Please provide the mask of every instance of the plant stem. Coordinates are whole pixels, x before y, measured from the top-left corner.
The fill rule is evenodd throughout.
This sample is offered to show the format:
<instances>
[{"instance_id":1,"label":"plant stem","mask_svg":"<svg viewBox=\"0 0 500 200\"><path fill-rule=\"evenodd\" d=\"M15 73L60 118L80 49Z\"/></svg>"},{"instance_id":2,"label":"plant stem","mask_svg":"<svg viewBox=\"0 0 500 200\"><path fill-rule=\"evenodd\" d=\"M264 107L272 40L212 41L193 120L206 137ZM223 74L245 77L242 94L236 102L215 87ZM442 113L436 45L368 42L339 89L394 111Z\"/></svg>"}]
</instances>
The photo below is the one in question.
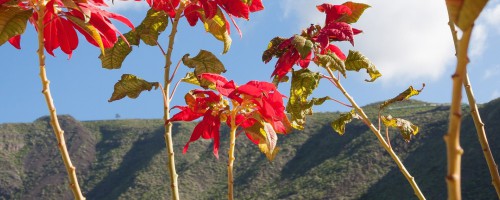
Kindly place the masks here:
<instances>
[{"instance_id":1,"label":"plant stem","mask_svg":"<svg viewBox=\"0 0 500 200\"><path fill-rule=\"evenodd\" d=\"M483 151L492 179L492 183L496 191L498 197L500 198L500 177L497 164L496 164L489 146L484 127L484 123L482 122L476 101L474 97L473 90L469 78L468 74L466 73L463 84L467 95L468 101L470 107L471 113L476 129L477 135ZM458 42L457 33L454 25L452 21L450 20L449 24L453 39L456 52L458 51L457 46Z\"/></svg>"},{"instance_id":2,"label":"plant stem","mask_svg":"<svg viewBox=\"0 0 500 200\"><path fill-rule=\"evenodd\" d=\"M476 102L474 96L471 84L470 83L467 73L464 80L464 85L471 111L479 141L481 145L485 159L487 163L492 179L492 183L496 191L498 198L500 198L500 177L497 164L496 163L493 156L487 139L486 134L484 127L484 123L482 122Z\"/></svg>"},{"instance_id":3,"label":"plant stem","mask_svg":"<svg viewBox=\"0 0 500 200\"><path fill-rule=\"evenodd\" d=\"M370 129L375 135L384 149L387 151L396 163L400 170L413 188L415 194L420 200L424 200L425 198L414 179L414 178L407 170L397 155L384 139L382 134L380 132L371 122L367 116L361 108L357 104L354 100L347 92L341 84L339 80L335 77L332 70L328 68L326 68L332 79L335 83L336 86L349 101L353 107Z\"/></svg>"},{"instance_id":4,"label":"plant stem","mask_svg":"<svg viewBox=\"0 0 500 200\"><path fill-rule=\"evenodd\" d=\"M169 92L170 88L170 68L172 63L171 59L175 38L180 17L185 7L184 2L182 2L177 10L175 17L173 21L172 26L171 32L169 36L168 48L165 57L166 62L165 66L164 77L164 83L165 87L164 90L165 98L167 101L164 107L164 115L163 119L168 123L165 123L165 131L164 136L166 144L168 155L168 165L170 176L172 199L177 200L179 199L178 184L177 178L178 176L176 172L175 165L175 160L173 147L172 134L172 123L167 120L170 118L170 101L171 101Z\"/></svg>"},{"instance_id":5,"label":"plant stem","mask_svg":"<svg viewBox=\"0 0 500 200\"><path fill-rule=\"evenodd\" d=\"M235 158L234 155L236 132L237 127L235 123L235 112L231 113L231 119L230 138L230 146L228 156L228 198L229 200L233 200L233 193L234 195L233 188L233 182L234 184L233 175L233 167Z\"/></svg>"},{"instance_id":6,"label":"plant stem","mask_svg":"<svg viewBox=\"0 0 500 200\"><path fill-rule=\"evenodd\" d=\"M75 199L80 200L86 199L81 192L78 182L76 174L76 169L72 163L67 149L65 140L64 136L64 132L60 127L56 111L55 105L54 105L50 90L50 82L47 77L46 72L45 60L44 47L44 22L43 22L45 10L45 4L46 2L42 0L37 3L39 3L37 12L38 16L37 24L38 36L38 45L39 45L37 53L39 58L40 72L39 76L40 76L43 88L42 92L45 98L46 103L50 114L50 122L58 142L58 147L60 151L65 167L67 171L70 183L70 187L73 193Z\"/></svg>"},{"instance_id":7,"label":"plant stem","mask_svg":"<svg viewBox=\"0 0 500 200\"><path fill-rule=\"evenodd\" d=\"M463 150L460 145L461 108L462 92L462 86L464 78L466 74L466 66L469 61L467 56L467 52L472 31L472 27L463 32L462 39L458 42L457 61L456 71L452 76L453 83L452 92L452 98L449 119L448 132L444 137L447 147L448 169L446 180L448 187L448 199L461 199L461 157L463 153Z\"/></svg>"}]
</instances>

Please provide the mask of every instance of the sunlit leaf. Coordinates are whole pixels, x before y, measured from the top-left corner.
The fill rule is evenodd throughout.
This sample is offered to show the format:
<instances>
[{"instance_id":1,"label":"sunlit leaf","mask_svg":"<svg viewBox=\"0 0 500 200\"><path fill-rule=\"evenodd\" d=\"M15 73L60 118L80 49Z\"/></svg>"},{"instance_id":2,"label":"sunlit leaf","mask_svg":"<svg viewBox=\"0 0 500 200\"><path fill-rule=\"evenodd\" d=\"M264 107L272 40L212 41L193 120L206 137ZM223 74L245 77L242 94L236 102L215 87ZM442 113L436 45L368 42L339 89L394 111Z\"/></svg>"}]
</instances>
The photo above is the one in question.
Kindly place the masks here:
<instances>
[{"instance_id":1,"label":"sunlit leaf","mask_svg":"<svg viewBox=\"0 0 500 200\"><path fill-rule=\"evenodd\" d=\"M352 121L352 119L358 119L360 118L358 114L357 115L354 109L349 112L350 113L341 114L340 117L331 123L331 127L340 135L343 135L345 132L345 125Z\"/></svg>"},{"instance_id":2,"label":"sunlit leaf","mask_svg":"<svg viewBox=\"0 0 500 200\"><path fill-rule=\"evenodd\" d=\"M192 84L199 86L200 86L200 83L197 77L197 76L194 75L194 72L188 72L185 77L180 80L183 82L184 82ZM216 85L214 83L210 83L208 86L208 88L215 90L216 89Z\"/></svg>"},{"instance_id":3,"label":"sunlit leaf","mask_svg":"<svg viewBox=\"0 0 500 200\"><path fill-rule=\"evenodd\" d=\"M67 16L66 16L68 20L72 22L77 25L81 30L82 31L86 32L96 43L99 47L101 51L101 54L105 53L105 50L102 38L100 34L99 30L92 25L77 17L76 17L69 15Z\"/></svg>"},{"instance_id":4,"label":"sunlit leaf","mask_svg":"<svg viewBox=\"0 0 500 200\"><path fill-rule=\"evenodd\" d=\"M154 9L150 9L149 11L148 9L147 16L143 20L140 25L136 27L136 31L137 31L139 35L141 40L146 44L152 46L156 46L157 44L158 36L165 30L168 25L168 15L163 11L155 11Z\"/></svg>"},{"instance_id":5,"label":"sunlit leaf","mask_svg":"<svg viewBox=\"0 0 500 200\"><path fill-rule=\"evenodd\" d=\"M141 23L136 29L129 32L125 34L123 34L129 43L128 44L120 37L113 47L104 50L99 57L101 59L102 67L108 69L117 69L121 68L123 62L128 55L132 50L132 45L138 46L141 40L148 45L154 46L158 44L156 42L161 32L164 31L167 26L168 22L168 16L165 12L161 11L157 11L149 9L146 16ZM91 29L94 27L88 27Z\"/></svg>"},{"instance_id":6,"label":"sunlit leaf","mask_svg":"<svg viewBox=\"0 0 500 200\"><path fill-rule=\"evenodd\" d=\"M279 45L288 39L280 37L275 37L269 42L266 52L265 50L262 56L262 61L266 63L267 63L274 57L280 57L285 53L286 49L279 50Z\"/></svg>"},{"instance_id":7,"label":"sunlit leaf","mask_svg":"<svg viewBox=\"0 0 500 200\"><path fill-rule=\"evenodd\" d=\"M108 69L120 69L125 59L132 50L132 46L128 45L130 44L133 45L138 45L139 43L139 37L136 31L130 31L129 33L123 34L129 43L129 44L127 44L124 40L120 37L114 45L113 47L105 49L103 55L102 53L99 57L101 60L102 67Z\"/></svg>"},{"instance_id":8,"label":"sunlit leaf","mask_svg":"<svg viewBox=\"0 0 500 200\"><path fill-rule=\"evenodd\" d=\"M183 64L190 68L194 68L194 74L198 81L202 87L207 88L212 84L213 85L210 81L204 80L199 77L202 73L208 73L221 74L227 71L222 63L215 55L208 51L204 50L200 50L200 52L194 57L190 59L189 54L184 55L182 59Z\"/></svg>"},{"instance_id":9,"label":"sunlit leaf","mask_svg":"<svg viewBox=\"0 0 500 200\"><path fill-rule=\"evenodd\" d=\"M31 16L34 10L26 10L19 7L0 7L0 45L2 45L14 36L23 34L26 28L27 22Z\"/></svg>"},{"instance_id":10,"label":"sunlit leaf","mask_svg":"<svg viewBox=\"0 0 500 200\"><path fill-rule=\"evenodd\" d=\"M465 30L471 27L485 6L488 0L446 0L447 9L451 18L460 29Z\"/></svg>"},{"instance_id":11,"label":"sunlit leaf","mask_svg":"<svg viewBox=\"0 0 500 200\"><path fill-rule=\"evenodd\" d=\"M276 133L272 125L266 122L260 121L255 122L252 126L245 129L246 134L250 137L252 141L257 141L256 143L261 151L261 152L265 154L268 159L268 160L272 161L276 155L279 151L279 149L277 146L276 147L278 138Z\"/></svg>"},{"instance_id":12,"label":"sunlit leaf","mask_svg":"<svg viewBox=\"0 0 500 200\"><path fill-rule=\"evenodd\" d=\"M290 95L288 103L286 107L286 111L291 115L291 123L294 128L301 130L303 129L306 122L306 115L312 115L312 107L315 103L319 104L325 102L323 101L314 100L309 101L306 99L312 94L313 90L317 88L321 77L320 73L312 72L308 69L303 69L292 72L292 78L290 90Z\"/></svg>"},{"instance_id":13,"label":"sunlit leaf","mask_svg":"<svg viewBox=\"0 0 500 200\"><path fill-rule=\"evenodd\" d=\"M293 41L292 39L292 43L295 47L301 56L302 59L304 59L310 54L313 47L313 42L299 35L295 35Z\"/></svg>"},{"instance_id":14,"label":"sunlit leaf","mask_svg":"<svg viewBox=\"0 0 500 200\"><path fill-rule=\"evenodd\" d=\"M349 2L351 1L341 4L351 9L351 15L344 15L340 18L337 20L340 22L345 22L351 24L357 22L358 20L365 10L366 9L370 7L370 6L366 4L361 3Z\"/></svg>"},{"instance_id":15,"label":"sunlit leaf","mask_svg":"<svg viewBox=\"0 0 500 200\"><path fill-rule=\"evenodd\" d=\"M317 58L316 63L317 65L322 67L327 68L333 71L339 71L345 78L346 76L346 67L343 60L338 57L335 53L330 52L323 55L317 55L316 58Z\"/></svg>"},{"instance_id":16,"label":"sunlit leaf","mask_svg":"<svg viewBox=\"0 0 500 200\"><path fill-rule=\"evenodd\" d=\"M155 89L159 88L159 83L157 82L149 82L130 74L123 74L120 80L116 83L114 87L114 91L111 97L108 101L109 102L116 101L114 100L119 100L127 96L130 98L134 99L138 97L139 96L141 92L146 90L149 91L154 88Z\"/></svg>"},{"instance_id":17,"label":"sunlit leaf","mask_svg":"<svg viewBox=\"0 0 500 200\"><path fill-rule=\"evenodd\" d=\"M410 122L410 121L399 118L394 118L390 115L386 116L381 116L382 121L385 126L387 127L398 128L403 137L406 142L410 141L412 136L416 135L419 131L419 130L418 126L417 126Z\"/></svg>"},{"instance_id":18,"label":"sunlit leaf","mask_svg":"<svg viewBox=\"0 0 500 200\"><path fill-rule=\"evenodd\" d=\"M424 89L425 85L424 83L423 86L420 90L417 90L415 89L411 86L407 89L395 97L386 101L383 102L385 103L380 104L380 107L378 108L382 109L395 102L403 101L408 99L413 96L417 95Z\"/></svg>"},{"instance_id":19,"label":"sunlit leaf","mask_svg":"<svg viewBox=\"0 0 500 200\"><path fill-rule=\"evenodd\" d=\"M231 37L229 36L229 32L228 30L229 24L219 7L216 14L213 18L209 19L205 19L204 24L205 29L206 31L211 33L215 38L223 42L224 43L223 54L227 52L230 48L232 41Z\"/></svg>"},{"instance_id":20,"label":"sunlit leaf","mask_svg":"<svg viewBox=\"0 0 500 200\"><path fill-rule=\"evenodd\" d=\"M350 50L348 55L345 61L345 66L346 70L353 71L358 71L362 69L366 69L367 73L368 73L371 79L365 81L372 82L374 81L379 77L383 75L378 71L373 63L367 58L359 52Z\"/></svg>"}]
</instances>

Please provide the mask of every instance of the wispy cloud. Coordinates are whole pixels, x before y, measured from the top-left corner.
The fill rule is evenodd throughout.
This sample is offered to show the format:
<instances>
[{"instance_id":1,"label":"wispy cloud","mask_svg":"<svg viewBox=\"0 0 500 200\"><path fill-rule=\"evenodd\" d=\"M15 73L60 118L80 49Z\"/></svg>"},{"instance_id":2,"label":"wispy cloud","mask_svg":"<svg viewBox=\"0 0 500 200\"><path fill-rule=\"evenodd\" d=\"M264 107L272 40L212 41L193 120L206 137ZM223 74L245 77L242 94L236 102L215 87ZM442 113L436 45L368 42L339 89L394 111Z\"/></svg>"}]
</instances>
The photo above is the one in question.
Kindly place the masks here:
<instances>
[{"instance_id":1,"label":"wispy cloud","mask_svg":"<svg viewBox=\"0 0 500 200\"><path fill-rule=\"evenodd\" d=\"M448 18L445 3L432 0L420 0L404 1L382 0L373 1L369 0L362 1L371 6L354 26L365 31L363 35L359 35L355 38L356 46L348 48L359 50L374 62L383 74L382 81L411 81L423 78L436 79L440 78L454 58L454 50L449 28L447 27ZM283 6L285 10L284 16L289 18L297 16L299 27L305 27L311 23L324 23L324 14L316 11L315 5L322 4L324 0L283 0Z\"/></svg>"},{"instance_id":2,"label":"wispy cloud","mask_svg":"<svg viewBox=\"0 0 500 200\"><path fill-rule=\"evenodd\" d=\"M480 23L475 25L473 31L471 40L470 45L469 55L472 57L476 57L482 55L486 48L486 43L488 36L488 32L487 25L483 24L484 23Z\"/></svg>"},{"instance_id":3,"label":"wispy cloud","mask_svg":"<svg viewBox=\"0 0 500 200\"><path fill-rule=\"evenodd\" d=\"M491 99L495 99L500 97L500 91L498 90L497 90L493 91L493 93L491 95Z\"/></svg>"},{"instance_id":4,"label":"wispy cloud","mask_svg":"<svg viewBox=\"0 0 500 200\"><path fill-rule=\"evenodd\" d=\"M483 12L480 17L483 18L486 23L492 27L495 27L498 34L500 34L500 2L499 0L495 0L490 2Z\"/></svg>"}]
</instances>

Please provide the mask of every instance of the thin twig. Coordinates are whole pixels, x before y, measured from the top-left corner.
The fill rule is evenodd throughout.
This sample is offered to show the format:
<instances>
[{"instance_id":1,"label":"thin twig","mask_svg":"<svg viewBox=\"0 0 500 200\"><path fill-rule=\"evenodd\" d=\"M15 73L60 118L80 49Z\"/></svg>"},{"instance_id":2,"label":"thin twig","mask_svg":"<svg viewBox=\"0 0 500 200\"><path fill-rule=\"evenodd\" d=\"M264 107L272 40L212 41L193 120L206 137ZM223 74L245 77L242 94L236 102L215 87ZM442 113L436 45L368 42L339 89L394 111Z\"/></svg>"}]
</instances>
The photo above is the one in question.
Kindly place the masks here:
<instances>
[{"instance_id":1,"label":"thin twig","mask_svg":"<svg viewBox=\"0 0 500 200\"><path fill-rule=\"evenodd\" d=\"M372 124L367 116L362 109L358 106L354 100L347 92L336 78L332 78L335 83L337 87L348 100L349 100L356 111L361 117L362 119L367 125L377 138L382 146L390 155L396 163L401 171L412 187L416 196L421 200L425 199L424 195L423 195L413 177L407 170L397 155L384 139L382 135L378 129ZM334 77L332 69L326 68L331 77Z\"/></svg>"},{"instance_id":2,"label":"thin twig","mask_svg":"<svg viewBox=\"0 0 500 200\"><path fill-rule=\"evenodd\" d=\"M159 44L157 40L155 40L156 45L158 46L164 56L166 55L166 54L164 50L160 44Z\"/></svg>"},{"instance_id":3,"label":"thin twig","mask_svg":"<svg viewBox=\"0 0 500 200\"><path fill-rule=\"evenodd\" d=\"M172 82L179 67L182 60L183 59L180 59L177 64L174 70L174 71L168 81L170 84Z\"/></svg>"},{"instance_id":4,"label":"thin twig","mask_svg":"<svg viewBox=\"0 0 500 200\"><path fill-rule=\"evenodd\" d=\"M179 81L177 81L170 95L169 101L170 99L170 102L173 98L175 94L176 90L178 87L181 81L180 79Z\"/></svg>"}]
</instances>

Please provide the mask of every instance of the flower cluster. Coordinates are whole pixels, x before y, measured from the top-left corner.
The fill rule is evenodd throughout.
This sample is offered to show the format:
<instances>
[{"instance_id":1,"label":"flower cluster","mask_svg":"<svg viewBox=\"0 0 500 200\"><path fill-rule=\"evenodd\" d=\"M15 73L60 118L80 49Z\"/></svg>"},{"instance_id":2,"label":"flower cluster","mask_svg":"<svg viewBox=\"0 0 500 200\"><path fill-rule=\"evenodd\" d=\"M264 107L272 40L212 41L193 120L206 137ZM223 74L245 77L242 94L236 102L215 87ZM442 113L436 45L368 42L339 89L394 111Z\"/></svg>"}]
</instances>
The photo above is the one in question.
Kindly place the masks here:
<instances>
[{"instance_id":1,"label":"flower cluster","mask_svg":"<svg viewBox=\"0 0 500 200\"><path fill-rule=\"evenodd\" d=\"M229 81L220 75L215 74L205 73L200 77L213 83L217 93L210 90L193 90L185 95L186 106L179 106L173 107L182 110L173 116L169 121L191 121L203 117L194 129L190 139L184 148L184 153L187 151L190 143L197 140L201 137L205 139L214 139L213 152L217 158L220 141L220 128L221 122L225 122L230 126L242 127L248 138L260 147L261 151L272 160L278 149L275 148L277 139L276 133L287 133L290 127L283 104L283 100L284 96L276 89L275 85L266 82L252 81L238 87L233 81ZM232 106L228 105L230 101Z\"/></svg>"},{"instance_id":2,"label":"flower cluster","mask_svg":"<svg viewBox=\"0 0 500 200\"><path fill-rule=\"evenodd\" d=\"M341 60L345 60L346 56L337 46L330 43L334 41L348 41L354 46L354 36L362 32L362 31L351 27L350 24L356 22L359 17L359 13L366 9L367 5L349 2L342 5L323 4L316 6L318 10L327 14L324 26L316 25L312 25L308 28L302 31L301 35L295 35L289 38L282 38L278 37L273 39L270 43L268 50L263 54L263 60L266 64L274 57L278 58L272 76L277 76L278 80L282 78L291 70L294 65L298 65L303 68L307 68L311 61L318 62L317 55L325 55L331 53Z\"/></svg>"},{"instance_id":3,"label":"flower cluster","mask_svg":"<svg viewBox=\"0 0 500 200\"><path fill-rule=\"evenodd\" d=\"M120 21L133 29L133 25L128 19L123 16L100 9L99 6L107 6L103 0L89 0L85 1L69 0L28 1L2 0L0 3L0 8L4 7L5 12L16 13L31 11L29 20L35 27L37 31L43 31L44 35L45 48L48 53L54 56L53 50L59 48L71 57L72 53L78 46L78 37L75 29L84 36L88 42L102 49L112 47L118 39L116 33L121 34L109 19L114 19ZM9 42L15 47L20 49L20 34L10 37ZM39 17L43 17L43 30L38 27L37 21ZM36 10L44 7L44 12L39 14ZM122 36L125 41L127 40Z\"/></svg>"}]
</instances>

